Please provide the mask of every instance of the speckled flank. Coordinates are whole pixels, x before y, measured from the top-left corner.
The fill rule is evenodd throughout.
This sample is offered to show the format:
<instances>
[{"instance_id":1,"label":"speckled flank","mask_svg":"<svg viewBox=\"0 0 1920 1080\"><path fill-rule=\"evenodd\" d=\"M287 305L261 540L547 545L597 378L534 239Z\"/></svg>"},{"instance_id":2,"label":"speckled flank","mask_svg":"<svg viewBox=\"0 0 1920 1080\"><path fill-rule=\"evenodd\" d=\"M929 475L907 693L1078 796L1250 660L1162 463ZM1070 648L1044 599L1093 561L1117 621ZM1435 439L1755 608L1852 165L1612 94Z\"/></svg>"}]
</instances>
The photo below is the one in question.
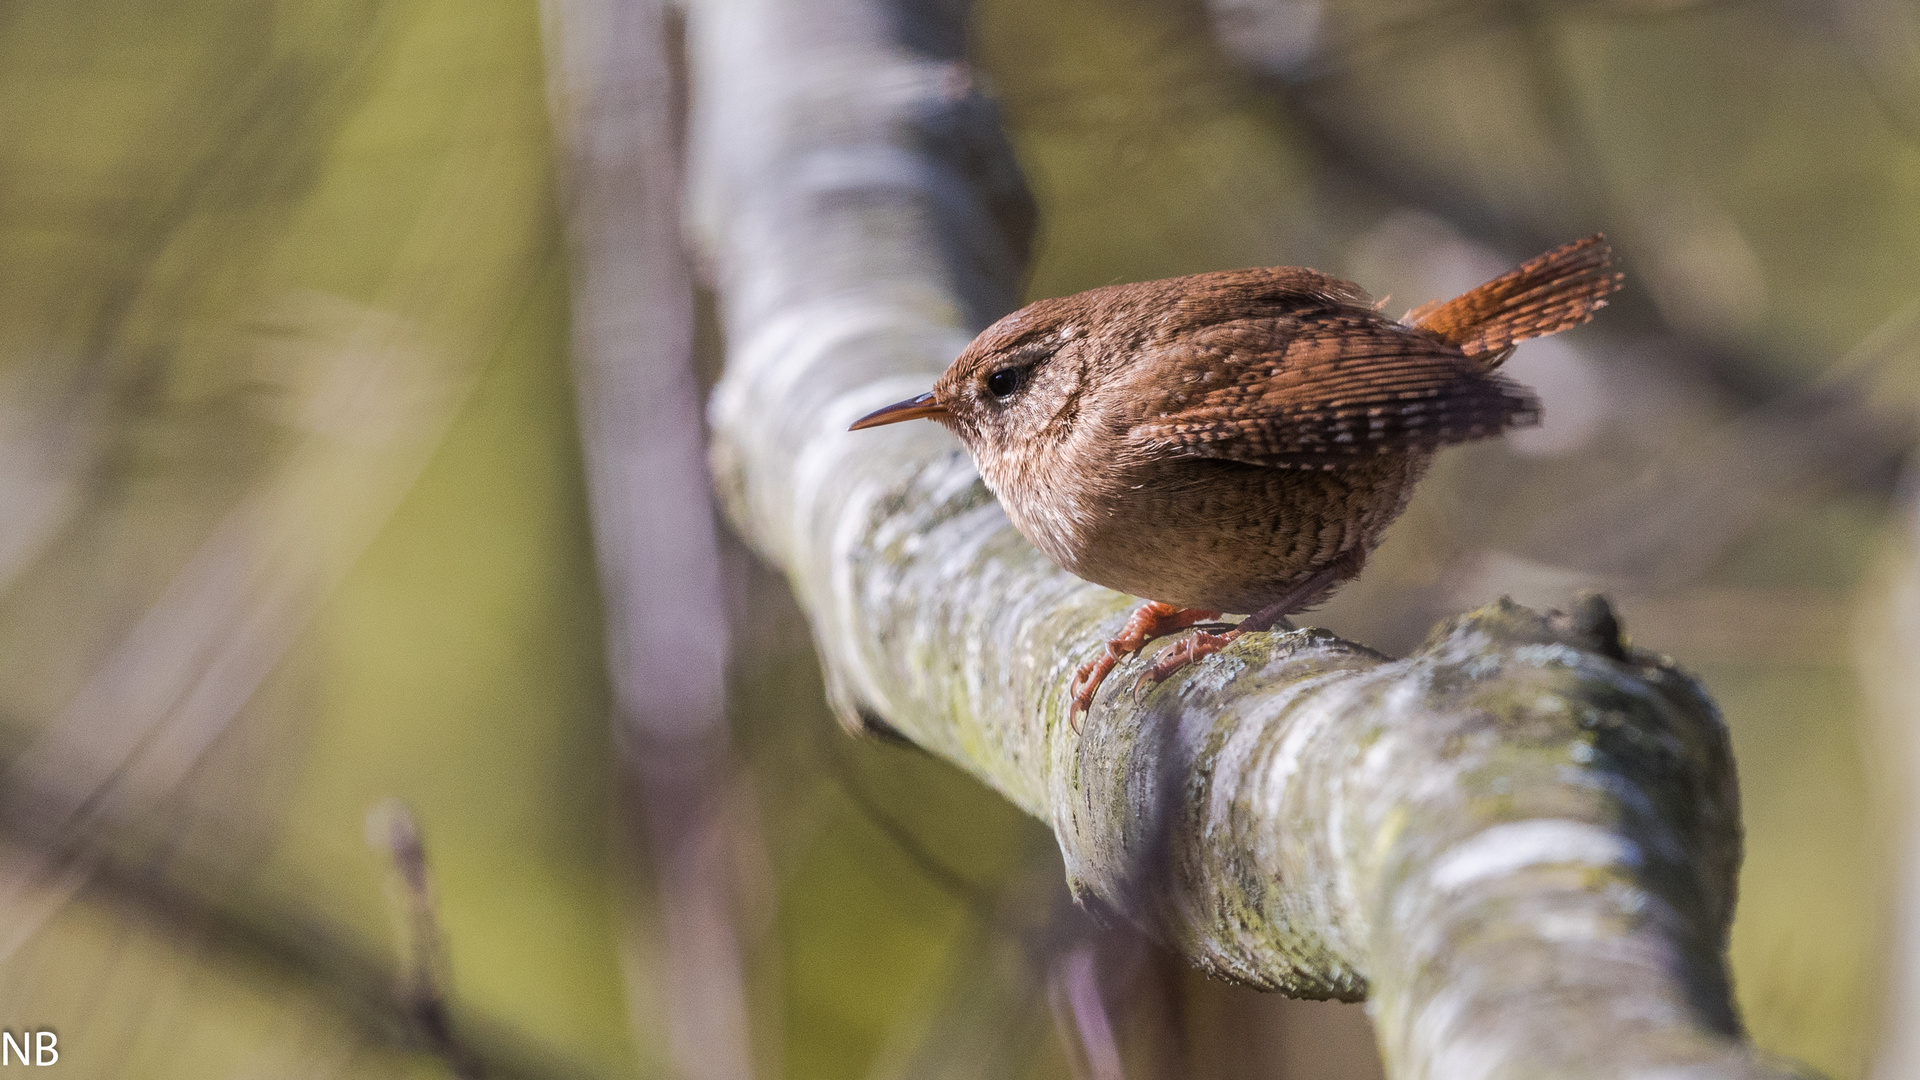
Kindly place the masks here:
<instances>
[{"instance_id":1,"label":"speckled flank","mask_svg":"<svg viewBox=\"0 0 1920 1080\"><path fill-rule=\"evenodd\" d=\"M1711 705L1685 675L1622 649L1597 601L1558 619L1504 604L1451 621L1414 655L1395 662L1317 631L1250 635L1135 701L1129 691L1139 660L1117 669L1076 736L1066 724L1070 673L1121 626L1132 601L1059 571L1017 534L950 436L930 423L845 433L853 417L925 387L974 328L1011 305L1020 242L995 230L1011 168L989 111L946 66L918 60L888 41L894 23L861 0L694 0L689 31L699 100L693 196L735 351L712 410L720 488L736 525L789 575L812 622L836 705L850 723L883 722L966 768L1054 827L1076 892L1089 904L1130 918L1220 976L1298 994L1370 1000L1391 1074L1400 1079L1788 1076L1750 1056L1732 1009L1723 957L1741 841L1728 738Z\"/></svg>"},{"instance_id":2,"label":"speckled flank","mask_svg":"<svg viewBox=\"0 0 1920 1080\"><path fill-rule=\"evenodd\" d=\"M1153 499L1108 498L1095 519L1081 527L1076 547L1064 547L1055 558L1076 573L1119 591L1189 607L1232 612L1255 612L1273 601L1274 595L1301 582L1345 553L1370 554L1388 525L1398 516L1431 458L1423 453L1381 455L1360 466L1335 472L1284 470L1217 460L1155 463L1162 486ZM1177 506L1167 498L1167 480L1184 472L1197 474ZM1220 574L1220 565L1248 568L1246 573L1228 576ZM1170 521L1192 521L1190 528L1170 528ZM1222 473L1232 474L1231 483L1216 482ZM1301 517L1301 507L1311 508L1310 520Z\"/></svg>"}]
</instances>

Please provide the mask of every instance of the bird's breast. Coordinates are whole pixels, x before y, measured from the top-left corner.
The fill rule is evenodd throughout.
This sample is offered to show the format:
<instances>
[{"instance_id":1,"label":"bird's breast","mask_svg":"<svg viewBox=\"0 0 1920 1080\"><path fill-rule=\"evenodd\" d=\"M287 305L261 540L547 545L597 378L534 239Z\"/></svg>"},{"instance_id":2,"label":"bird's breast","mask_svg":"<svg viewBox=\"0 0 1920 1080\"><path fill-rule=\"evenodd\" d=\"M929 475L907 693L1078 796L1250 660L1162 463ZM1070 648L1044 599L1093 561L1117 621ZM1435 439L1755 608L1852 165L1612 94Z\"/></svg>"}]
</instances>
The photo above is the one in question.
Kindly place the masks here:
<instances>
[{"instance_id":1,"label":"bird's breast","mask_svg":"<svg viewBox=\"0 0 1920 1080\"><path fill-rule=\"evenodd\" d=\"M1055 563L1089 580L1098 580L1083 572L1080 559L1100 532L1102 520L1107 516L1109 500L1104 477L1086 475L1086 470L1046 469L1043 463L1028 462L1024 468L990 468L983 463L982 475L1020 532Z\"/></svg>"},{"instance_id":2,"label":"bird's breast","mask_svg":"<svg viewBox=\"0 0 1920 1080\"><path fill-rule=\"evenodd\" d=\"M1363 557L1402 509L1429 459L1425 454L1388 454L1344 469L1327 472L1279 469L1211 459L1159 459L1131 468L1115 461L1080 470L982 471L1017 528L1049 558L1078 576L1119 591L1180 606L1241 613L1262 609L1309 575L1358 548Z\"/></svg>"}]
</instances>

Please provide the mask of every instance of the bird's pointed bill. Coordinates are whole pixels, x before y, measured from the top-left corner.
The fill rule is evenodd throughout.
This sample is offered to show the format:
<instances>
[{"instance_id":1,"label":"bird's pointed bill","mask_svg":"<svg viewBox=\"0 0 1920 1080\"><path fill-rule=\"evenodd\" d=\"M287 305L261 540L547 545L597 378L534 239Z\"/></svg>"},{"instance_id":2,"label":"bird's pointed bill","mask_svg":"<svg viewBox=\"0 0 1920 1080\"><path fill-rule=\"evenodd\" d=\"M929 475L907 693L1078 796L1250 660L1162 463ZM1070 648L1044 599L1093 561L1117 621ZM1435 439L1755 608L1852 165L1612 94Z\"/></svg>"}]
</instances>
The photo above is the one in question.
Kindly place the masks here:
<instances>
[{"instance_id":1,"label":"bird's pointed bill","mask_svg":"<svg viewBox=\"0 0 1920 1080\"><path fill-rule=\"evenodd\" d=\"M934 419L947 415L947 409L936 400L931 392L910 399L892 404L868 414L854 422L849 429L853 431L920 418Z\"/></svg>"}]
</instances>

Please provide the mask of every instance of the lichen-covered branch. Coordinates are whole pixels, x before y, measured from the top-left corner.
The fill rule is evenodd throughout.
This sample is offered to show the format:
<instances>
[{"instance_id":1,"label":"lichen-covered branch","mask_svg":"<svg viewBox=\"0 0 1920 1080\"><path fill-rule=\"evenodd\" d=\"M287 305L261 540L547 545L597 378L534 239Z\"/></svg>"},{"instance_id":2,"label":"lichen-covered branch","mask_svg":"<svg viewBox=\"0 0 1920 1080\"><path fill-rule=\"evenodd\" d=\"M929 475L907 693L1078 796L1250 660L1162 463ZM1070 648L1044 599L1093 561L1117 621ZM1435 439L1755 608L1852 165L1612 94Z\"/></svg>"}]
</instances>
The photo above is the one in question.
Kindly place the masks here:
<instances>
[{"instance_id":1,"label":"lichen-covered branch","mask_svg":"<svg viewBox=\"0 0 1920 1080\"><path fill-rule=\"evenodd\" d=\"M1132 602L1055 570L1012 529L956 444L932 424L847 434L846 424L868 410L924 389L982 323L1013 304L1025 208L993 117L959 62L954 7L874 0L697 0L692 6L696 226L717 278L731 348L713 408L718 474L736 524L787 573L811 618L838 709L854 723L887 727L960 764L1054 827L1077 895L1137 923L1220 976L1301 995L1370 1000L1388 1064L1397 1077L1780 1076L1742 1040L1723 961L1741 838L1729 742L1713 707L1685 675L1625 648L1605 602L1585 599L1566 617L1501 605L1450 622L1414 655L1396 662L1314 630L1252 636L1150 693L1131 692L1139 661L1118 670L1079 733L1068 724L1067 680L1118 626Z\"/></svg>"}]
</instances>

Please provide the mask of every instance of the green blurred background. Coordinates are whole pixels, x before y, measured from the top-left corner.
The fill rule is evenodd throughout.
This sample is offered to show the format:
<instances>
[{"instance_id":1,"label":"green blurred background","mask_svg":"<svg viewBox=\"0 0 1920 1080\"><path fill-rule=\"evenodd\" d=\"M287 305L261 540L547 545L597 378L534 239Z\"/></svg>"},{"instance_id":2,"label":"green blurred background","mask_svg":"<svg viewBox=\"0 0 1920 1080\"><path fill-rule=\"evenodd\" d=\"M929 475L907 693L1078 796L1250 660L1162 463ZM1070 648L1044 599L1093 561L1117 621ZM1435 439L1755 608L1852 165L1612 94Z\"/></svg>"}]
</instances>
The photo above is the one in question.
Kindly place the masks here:
<instances>
[{"instance_id":1,"label":"green blurred background","mask_svg":"<svg viewBox=\"0 0 1920 1080\"><path fill-rule=\"evenodd\" d=\"M388 857L365 839L368 810L392 795L412 806L426 838L457 1030L525 1076L654 1076L665 1060L626 1005L621 957L646 913L617 849L600 616L568 364L567 270L535 0L15 0L0 5L0 792L0 1027L57 1029L64 1074L87 1077L444 1075L447 1069L386 1005L403 962ZM1749 846L1732 949L1738 992L1756 1041L1840 1077L1866 1076L1880 1026L1903 777L1865 704L1874 669L1855 658L1886 577L1896 473L1920 396L1914 306L1920 286L1920 16L1911 2L1520 2L981 0L970 44L1041 207L1031 295L1237 265L1299 263L1353 277L1400 310L1465 287L1550 244L1605 227L1621 252L1629 290L1595 327L1515 358L1548 405L1546 430L1448 453L1368 573L1313 620L1389 651L1409 648L1439 616L1506 594L1547 606L1596 585L1617 596L1634 639L1696 670L1727 713L1740 763ZM1032 935L1069 920L1050 836L971 780L912 749L844 737L828 714L803 620L775 576L729 540L734 718L727 826L757 1070L766 1077L1067 1076L1077 1064L1051 1019ZM1118 1007L1131 1074L1335 1078L1378 1074L1359 1007L1292 1003L1211 982L1150 951Z\"/></svg>"}]
</instances>

